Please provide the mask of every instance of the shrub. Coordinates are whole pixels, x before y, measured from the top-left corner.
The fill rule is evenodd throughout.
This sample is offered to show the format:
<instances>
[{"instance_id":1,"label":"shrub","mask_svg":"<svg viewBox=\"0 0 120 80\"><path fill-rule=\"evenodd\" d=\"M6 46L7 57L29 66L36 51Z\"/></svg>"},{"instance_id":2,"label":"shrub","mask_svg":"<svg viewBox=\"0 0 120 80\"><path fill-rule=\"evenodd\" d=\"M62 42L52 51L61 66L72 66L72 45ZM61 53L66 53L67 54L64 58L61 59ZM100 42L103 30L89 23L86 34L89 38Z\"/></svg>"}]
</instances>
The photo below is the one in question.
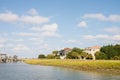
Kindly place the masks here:
<instances>
[{"instance_id":1,"label":"shrub","mask_svg":"<svg viewBox=\"0 0 120 80\"><path fill-rule=\"evenodd\" d=\"M38 59L42 59L47 57L43 54L40 54L38 57Z\"/></svg>"}]
</instances>

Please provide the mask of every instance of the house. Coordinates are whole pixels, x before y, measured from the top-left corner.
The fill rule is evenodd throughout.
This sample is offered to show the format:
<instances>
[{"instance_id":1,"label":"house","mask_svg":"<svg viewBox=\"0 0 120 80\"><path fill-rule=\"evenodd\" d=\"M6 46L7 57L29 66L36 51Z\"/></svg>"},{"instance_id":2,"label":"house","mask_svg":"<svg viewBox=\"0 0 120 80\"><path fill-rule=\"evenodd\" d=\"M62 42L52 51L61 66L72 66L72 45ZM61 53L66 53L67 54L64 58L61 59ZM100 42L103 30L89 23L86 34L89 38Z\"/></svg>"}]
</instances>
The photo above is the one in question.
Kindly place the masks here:
<instances>
[{"instance_id":1,"label":"house","mask_svg":"<svg viewBox=\"0 0 120 80\"><path fill-rule=\"evenodd\" d=\"M7 54L0 54L0 63L13 62L17 62L18 60L18 58L15 54L13 57L9 56L8 58Z\"/></svg>"},{"instance_id":2,"label":"house","mask_svg":"<svg viewBox=\"0 0 120 80\"><path fill-rule=\"evenodd\" d=\"M68 53L73 49L70 48L65 48L59 51L58 52L59 56L60 54L60 59L65 59L67 54Z\"/></svg>"},{"instance_id":3,"label":"house","mask_svg":"<svg viewBox=\"0 0 120 80\"><path fill-rule=\"evenodd\" d=\"M84 53L85 52L92 55L93 59L94 61L95 59L95 53L101 50L99 49L102 47L98 46L91 46L93 47L88 47L84 49Z\"/></svg>"},{"instance_id":4,"label":"house","mask_svg":"<svg viewBox=\"0 0 120 80\"><path fill-rule=\"evenodd\" d=\"M6 62L7 56L6 54L0 54L0 62Z\"/></svg>"}]
</instances>

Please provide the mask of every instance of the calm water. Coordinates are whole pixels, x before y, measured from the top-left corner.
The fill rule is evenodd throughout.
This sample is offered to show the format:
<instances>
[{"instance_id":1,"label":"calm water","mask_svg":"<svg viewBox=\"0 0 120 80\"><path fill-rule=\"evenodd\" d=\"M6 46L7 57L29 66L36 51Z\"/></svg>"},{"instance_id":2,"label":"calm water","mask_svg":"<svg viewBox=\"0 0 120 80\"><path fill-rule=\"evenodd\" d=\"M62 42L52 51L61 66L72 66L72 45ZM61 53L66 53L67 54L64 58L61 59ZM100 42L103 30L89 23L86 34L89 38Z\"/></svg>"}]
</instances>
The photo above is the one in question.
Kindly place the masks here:
<instances>
[{"instance_id":1,"label":"calm water","mask_svg":"<svg viewBox=\"0 0 120 80\"><path fill-rule=\"evenodd\" d=\"M93 73L86 72L75 70L64 68L56 67L46 66L30 65L23 63L8 63L10 64L6 63L8 64L0 64L0 80L120 80L120 75L111 75L105 74L107 75L103 74Z\"/></svg>"}]
</instances>

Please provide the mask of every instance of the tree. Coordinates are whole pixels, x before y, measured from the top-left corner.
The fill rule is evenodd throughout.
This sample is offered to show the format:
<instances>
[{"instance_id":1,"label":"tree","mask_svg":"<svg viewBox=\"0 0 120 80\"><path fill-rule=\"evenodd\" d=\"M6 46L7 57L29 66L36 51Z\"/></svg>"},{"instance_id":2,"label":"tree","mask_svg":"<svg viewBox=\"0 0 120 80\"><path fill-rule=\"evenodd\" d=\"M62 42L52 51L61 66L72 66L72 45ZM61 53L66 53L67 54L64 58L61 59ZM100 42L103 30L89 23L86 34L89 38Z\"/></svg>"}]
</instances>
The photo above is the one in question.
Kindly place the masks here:
<instances>
[{"instance_id":1,"label":"tree","mask_svg":"<svg viewBox=\"0 0 120 80\"><path fill-rule=\"evenodd\" d=\"M55 56L59 55L58 54L58 51L56 50L51 52L53 53L52 54Z\"/></svg>"},{"instance_id":2,"label":"tree","mask_svg":"<svg viewBox=\"0 0 120 80\"><path fill-rule=\"evenodd\" d=\"M79 59L79 54L76 52L72 52L74 51L70 52L67 54L67 58L70 59Z\"/></svg>"},{"instance_id":3,"label":"tree","mask_svg":"<svg viewBox=\"0 0 120 80\"><path fill-rule=\"evenodd\" d=\"M115 57L111 58L113 60L120 60L120 56L113 56Z\"/></svg>"},{"instance_id":4,"label":"tree","mask_svg":"<svg viewBox=\"0 0 120 80\"><path fill-rule=\"evenodd\" d=\"M49 54L45 57L48 59L55 59L55 56L53 54Z\"/></svg>"},{"instance_id":5,"label":"tree","mask_svg":"<svg viewBox=\"0 0 120 80\"><path fill-rule=\"evenodd\" d=\"M43 59L47 57L43 54L40 54L38 57L38 59Z\"/></svg>"},{"instance_id":6,"label":"tree","mask_svg":"<svg viewBox=\"0 0 120 80\"><path fill-rule=\"evenodd\" d=\"M100 59L104 60L108 59L106 54L102 52L97 52L95 53L96 59Z\"/></svg>"},{"instance_id":7,"label":"tree","mask_svg":"<svg viewBox=\"0 0 120 80\"><path fill-rule=\"evenodd\" d=\"M74 52L78 52L76 53L81 54L83 50L79 48L75 47L76 48L73 48L71 52L73 51Z\"/></svg>"},{"instance_id":8,"label":"tree","mask_svg":"<svg viewBox=\"0 0 120 80\"><path fill-rule=\"evenodd\" d=\"M106 54L107 58L110 59L111 59L116 56L120 56L120 45L118 44L114 45L111 45L103 46L100 51Z\"/></svg>"},{"instance_id":9,"label":"tree","mask_svg":"<svg viewBox=\"0 0 120 80\"><path fill-rule=\"evenodd\" d=\"M88 54L87 58L85 59L92 59L93 58L91 54Z\"/></svg>"},{"instance_id":10,"label":"tree","mask_svg":"<svg viewBox=\"0 0 120 80\"><path fill-rule=\"evenodd\" d=\"M81 56L83 59L83 60L87 60L86 59L88 55L88 53L84 52L83 53L82 51Z\"/></svg>"},{"instance_id":11,"label":"tree","mask_svg":"<svg viewBox=\"0 0 120 80\"><path fill-rule=\"evenodd\" d=\"M81 58L81 53L84 51L81 49L76 47L74 48L73 48L71 52L75 52L79 54L78 56L80 60Z\"/></svg>"}]
</instances>

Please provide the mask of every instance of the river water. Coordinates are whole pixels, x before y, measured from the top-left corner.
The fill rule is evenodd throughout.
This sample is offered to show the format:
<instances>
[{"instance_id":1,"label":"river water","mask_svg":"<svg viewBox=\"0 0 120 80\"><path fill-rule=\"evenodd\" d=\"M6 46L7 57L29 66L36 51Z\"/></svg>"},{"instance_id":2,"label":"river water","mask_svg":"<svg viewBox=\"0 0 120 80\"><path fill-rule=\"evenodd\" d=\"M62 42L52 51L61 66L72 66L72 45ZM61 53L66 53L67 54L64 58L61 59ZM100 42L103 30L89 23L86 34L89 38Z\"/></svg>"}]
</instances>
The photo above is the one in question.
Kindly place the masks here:
<instances>
[{"instance_id":1,"label":"river water","mask_svg":"<svg viewBox=\"0 0 120 80\"><path fill-rule=\"evenodd\" d=\"M33 65L29 65L24 63L10 63L4 64L6 63L1 63L0 66L0 80L120 80L120 75L118 75L105 74L95 73L87 72L76 70L70 69L58 67L48 66Z\"/></svg>"}]
</instances>

